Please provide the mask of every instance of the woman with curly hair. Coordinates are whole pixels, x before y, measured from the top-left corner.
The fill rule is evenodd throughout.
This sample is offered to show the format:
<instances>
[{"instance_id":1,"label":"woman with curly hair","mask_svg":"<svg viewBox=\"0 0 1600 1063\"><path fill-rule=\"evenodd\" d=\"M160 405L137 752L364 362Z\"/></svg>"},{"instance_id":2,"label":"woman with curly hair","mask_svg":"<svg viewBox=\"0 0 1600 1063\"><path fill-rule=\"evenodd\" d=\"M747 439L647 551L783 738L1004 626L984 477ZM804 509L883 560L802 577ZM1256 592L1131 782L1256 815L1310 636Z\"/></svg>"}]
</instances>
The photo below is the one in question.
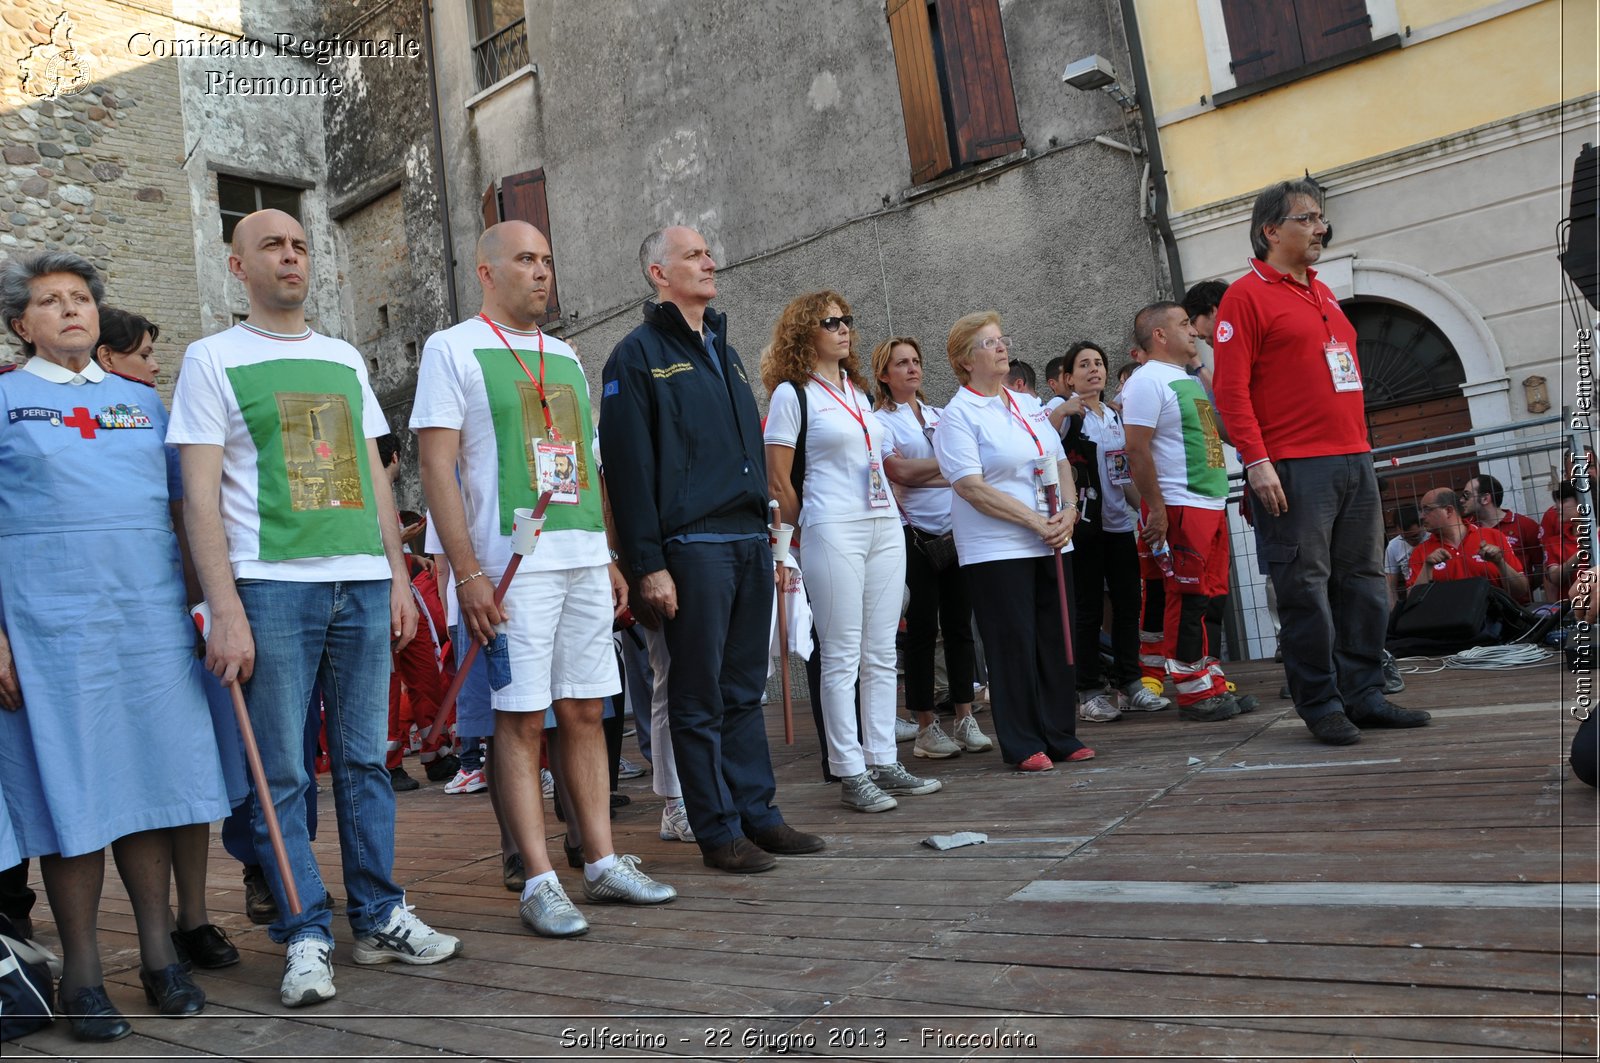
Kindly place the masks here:
<instances>
[{"instance_id":1,"label":"woman with curly hair","mask_svg":"<svg viewBox=\"0 0 1600 1063\"><path fill-rule=\"evenodd\" d=\"M971 593L975 616L988 658L994 726L1003 759L1024 772L1049 771L1056 761L1083 762L1096 754L1075 737L1075 675L1066 655L1053 549L1069 550L1078 515L1074 475L1046 411L1034 396L1005 388L1011 344L993 311L962 316L951 329L946 354L961 386L946 408L933 444L942 475L953 487L952 521L959 562ZM1048 516L1042 483L1052 463L1059 477L1062 508ZM1067 599L1072 599L1071 566L1061 570Z\"/></svg>"},{"instance_id":2,"label":"woman with curly hair","mask_svg":"<svg viewBox=\"0 0 1600 1063\"><path fill-rule=\"evenodd\" d=\"M923 366L920 344L910 335L886 339L873 350L870 367L879 389L874 408L894 447L886 467L902 516L906 546L906 581L909 591L905 654L907 707L917 714L918 731L913 747L915 757L940 758L991 749L994 743L979 729L972 706L975 666L971 605L965 580L955 562L951 517L952 491L939 470L932 443L943 411L928 404L921 390ZM934 710L934 650L941 629L955 721L951 735L943 733Z\"/></svg>"},{"instance_id":3,"label":"woman with curly hair","mask_svg":"<svg viewBox=\"0 0 1600 1063\"><path fill-rule=\"evenodd\" d=\"M803 536L802 561L820 643L822 712L830 770L842 780L842 805L860 812L884 812L897 806L895 795L925 794L941 789L940 781L914 777L898 761L894 732L896 675L895 644L905 572L905 551L896 508L882 465L890 447L888 435L874 413L854 343L849 303L838 293L823 291L794 298L781 314L762 364L763 381L772 394L765 433L769 485L786 522L796 526L796 542ZM856 687L860 686L859 737L856 716Z\"/></svg>"}]
</instances>

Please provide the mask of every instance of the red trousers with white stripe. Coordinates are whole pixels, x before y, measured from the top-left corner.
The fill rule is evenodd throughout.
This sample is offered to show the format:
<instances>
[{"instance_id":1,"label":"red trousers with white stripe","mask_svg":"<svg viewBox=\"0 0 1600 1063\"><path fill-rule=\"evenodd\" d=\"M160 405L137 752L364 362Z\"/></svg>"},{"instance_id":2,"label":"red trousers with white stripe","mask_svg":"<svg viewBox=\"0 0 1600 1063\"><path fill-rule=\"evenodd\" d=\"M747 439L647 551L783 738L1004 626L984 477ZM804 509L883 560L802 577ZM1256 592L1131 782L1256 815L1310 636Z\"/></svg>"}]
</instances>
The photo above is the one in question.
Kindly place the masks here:
<instances>
[{"instance_id":1,"label":"red trousers with white stripe","mask_svg":"<svg viewBox=\"0 0 1600 1063\"><path fill-rule=\"evenodd\" d=\"M1168 674L1173 682L1180 707L1191 705L1226 692L1226 679L1207 642L1205 612L1213 599L1227 594L1229 554L1225 511L1185 506L1168 506L1168 540L1174 573L1164 578L1165 614L1163 650Z\"/></svg>"}]
</instances>

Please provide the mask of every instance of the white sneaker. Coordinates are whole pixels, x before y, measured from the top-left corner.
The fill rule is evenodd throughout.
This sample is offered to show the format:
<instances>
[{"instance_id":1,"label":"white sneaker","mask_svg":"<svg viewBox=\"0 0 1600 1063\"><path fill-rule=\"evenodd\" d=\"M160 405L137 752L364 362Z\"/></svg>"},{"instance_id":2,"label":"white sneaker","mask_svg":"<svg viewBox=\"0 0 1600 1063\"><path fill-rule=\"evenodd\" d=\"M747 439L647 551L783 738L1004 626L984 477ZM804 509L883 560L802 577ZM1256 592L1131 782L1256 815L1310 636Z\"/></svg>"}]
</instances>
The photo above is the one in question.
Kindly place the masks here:
<instances>
[{"instance_id":1,"label":"white sneaker","mask_svg":"<svg viewBox=\"0 0 1600 1063\"><path fill-rule=\"evenodd\" d=\"M1120 718L1120 712L1109 695L1102 693L1079 705L1078 714L1080 719L1093 722L1109 722Z\"/></svg>"},{"instance_id":2,"label":"white sneaker","mask_svg":"<svg viewBox=\"0 0 1600 1063\"><path fill-rule=\"evenodd\" d=\"M993 740L984 734L973 716L966 716L957 720L953 729L953 738L967 752L983 752L993 748Z\"/></svg>"},{"instance_id":3,"label":"white sneaker","mask_svg":"<svg viewBox=\"0 0 1600 1063\"><path fill-rule=\"evenodd\" d=\"M336 992L331 969L331 955L332 943L313 933L302 935L290 941L287 948L284 973L280 990L280 1000L285 1007L299 1007L319 1003L334 997Z\"/></svg>"},{"instance_id":4,"label":"white sneaker","mask_svg":"<svg viewBox=\"0 0 1600 1063\"><path fill-rule=\"evenodd\" d=\"M553 798L555 791L555 784L552 773L546 768L541 768L541 787L544 798L548 799Z\"/></svg>"},{"instance_id":5,"label":"white sneaker","mask_svg":"<svg viewBox=\"0 0 1600 1063\"><path fill-rule=\"evenodd\" d=\"M962 751L962 747L942 730L936 719L935 721L919 731L915 739L913 752L916 757L939 759L958 755Z\"/></svg>"},{"instance_id":6,"label":"white sneaker","mask_svg":"<svg viewBox=\"0 0 1600 1063\"><path fill-rule=\"evenodd\" d=\"M1127 698L1126 707L1127 711L1161 711L1172 707L1172 702L1158 691L1153 691L1140 680L1129 685L1125 691Z\"/></svg>"},{"instance_id":7,"label":"white sneaker","mask_svg":"<svg viewBox=\"0 0 1600 1063\"><path fill-rule=\"evenodd\" d=\"M488 785L482 769L472 770L461 768L456 774L444 787L444 792L449 795L455 795L475 793L486 790Z\"/></svg>"},{"instance_id":8,"label":"white sneaker","mask_svg":"<svg viewBox=\"0 0 1600 1063\"><path fill-rule=\"evenodd\" d=\"M696 839L688 821L683 799L669 799L663 807L659 835L662 840L694 843Z\"/></svg>"},{"instance_id":9,"label":"white sneaker","mask_svg":"<svg viewBox=\"0 0 1600 1063\"><path fill-rule=\"evenodd\" d=\"M624 757L619 757L618 764L618 780L636 778L645 774L649 768L635 763Z\"/></svg>"},{"instance_id":10,"label":"white sneaker","mask_svg":"<svg viewBox=\"0 0 1600 1063\"><path fill-rule=\"evenodd\" d=\"M895 722L895 739L897 743L916 740L920 730L915 723L897 716Z\"/></svg>"},{"instance_id":11,"label":"white sneaker","mask_svg":"<svg viewBox=\"0 0 1600 1063\"><path fill-rule=\"evenodd\" d=\"M441 962L459 954L462 945L458 938L435 931L413 915L411 906L401 903L393 909L385 925L373 933L356 939L352 957L357 964L376 964L394 961L415 965L426 965Z\"/></svg>"}]
</instances>

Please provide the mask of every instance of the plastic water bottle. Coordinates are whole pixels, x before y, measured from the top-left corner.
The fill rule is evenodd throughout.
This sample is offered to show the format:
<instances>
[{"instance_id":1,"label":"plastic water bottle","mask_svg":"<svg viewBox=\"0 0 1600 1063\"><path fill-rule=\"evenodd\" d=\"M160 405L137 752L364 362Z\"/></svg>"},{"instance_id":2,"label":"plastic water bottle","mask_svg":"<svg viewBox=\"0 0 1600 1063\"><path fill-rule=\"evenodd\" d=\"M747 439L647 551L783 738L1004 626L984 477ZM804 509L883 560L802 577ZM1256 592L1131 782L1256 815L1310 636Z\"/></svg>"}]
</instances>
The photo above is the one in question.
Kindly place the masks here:
<instances>
[{"instance_id":1,"label":"plastic water bottle","mask_svg":"<svg viewBox=\"0 0 1600 1063\"><path fill-rule=\"evenodd\" d=\"M1172 561L1170 549L1167 543L1163 540L1151 548L1151 553L1165 577L1176 577Z\"/></svg>"}]
</instances>

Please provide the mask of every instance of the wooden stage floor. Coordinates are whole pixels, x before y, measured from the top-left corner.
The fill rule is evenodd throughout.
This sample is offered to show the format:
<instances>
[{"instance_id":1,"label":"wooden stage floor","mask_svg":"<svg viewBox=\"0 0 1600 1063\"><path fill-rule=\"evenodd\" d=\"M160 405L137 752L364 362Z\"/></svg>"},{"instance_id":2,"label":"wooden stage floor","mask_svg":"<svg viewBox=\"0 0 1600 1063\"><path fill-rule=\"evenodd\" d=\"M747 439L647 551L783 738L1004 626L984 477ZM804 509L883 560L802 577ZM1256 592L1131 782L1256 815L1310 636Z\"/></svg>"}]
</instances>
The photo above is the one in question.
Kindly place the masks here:
<instances>
[{"instance_id":1,"label":"wooden stage floor","mask_svg":"<svg viewBox=\"0 0 1600 1063\"><path fill-rule=\"evenodd\" d=\"M524 932L500 877L497 833L484 795L446 797L438 783L399 797L398 877L424 919L465 939L464 955L440 966L361 968L349 962L349 926L336 916L337 999L291 1012L277 1002L282 951L244 919L238 867L214 846L211 910L246 955L240 966L202 976L211 1004L190 1022L149 1017L138 985L130 909L110 874L101 920L111 995L135 1022L136 1034L110 1046L77 1045L60 1025L0 1051L5 1056L285 1059L766 1058L775 1052L861 1059L958 1058L1404 1059L1597 1058L1597 794L1571 778L1565 756L1575 725L1559 706L1565 675L1554 662L1528 671L1413 674L1399 702L1435 712L1427 729L1371 732L1353 748L1315 745L1277 691L1281 675L1269 661L1235 666L1241 688L1262 698L1260 711L1219 725L1180 723L1173 711L1079 726L1100 756L1040 777L1012 774L993 753L913 765L945 780L945 789L878 816L846 812L820 776L818 749L804 706L798 744L785 748L776 705L769 712L781 807L793 824L828 836L828 850L754 877L708 871L694 847L658 840L659 803L645 777L622 784L634 801L616 816L617 845L682 893L660 909L582 906L594 927L584 939L550 942ZM332 805L324 788L321 858L340 896ZM984 831L989 843L940 853L919 844L928 834ZM55 942L41 898L39 937ZM580 874L560 869L575 898Z\"/></svg>"}]
</instances>

